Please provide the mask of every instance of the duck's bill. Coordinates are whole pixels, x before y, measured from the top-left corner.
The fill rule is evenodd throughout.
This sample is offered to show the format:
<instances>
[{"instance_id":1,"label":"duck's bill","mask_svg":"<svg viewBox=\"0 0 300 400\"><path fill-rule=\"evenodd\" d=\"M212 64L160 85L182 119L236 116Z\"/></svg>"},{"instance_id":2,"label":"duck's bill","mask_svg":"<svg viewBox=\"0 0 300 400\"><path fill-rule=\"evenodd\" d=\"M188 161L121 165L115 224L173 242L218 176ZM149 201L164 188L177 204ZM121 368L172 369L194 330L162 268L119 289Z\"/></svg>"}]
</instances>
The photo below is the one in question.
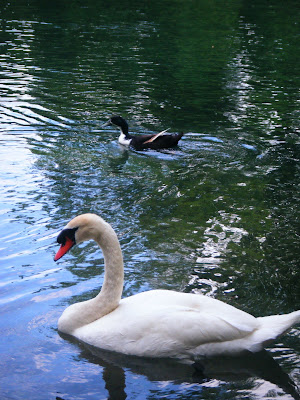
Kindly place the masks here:
<instances>
[{"instance_id":1,"label":"duck's bill","mask_svg":"<svg viewBox=\"0 0 300 400\"><path fill-rule=\"evenodd\" d=\"M54 261L56 261L58 260L66 254L75 244L75 242L71 240L71 239L67 237L64 245L61 245L60 249L57 252L54 258Z\"/></svg>"},{"instance_id":2,"label":"duck's bill","mask_svg":"<svg viewBox=\"0 0 300 400\"><path fill-rule=\"evenodd\" d=\"M110 119L102 125L101 126L102 128L107 126L111 125L111 123Z\"/></svg>"}]
</instances>

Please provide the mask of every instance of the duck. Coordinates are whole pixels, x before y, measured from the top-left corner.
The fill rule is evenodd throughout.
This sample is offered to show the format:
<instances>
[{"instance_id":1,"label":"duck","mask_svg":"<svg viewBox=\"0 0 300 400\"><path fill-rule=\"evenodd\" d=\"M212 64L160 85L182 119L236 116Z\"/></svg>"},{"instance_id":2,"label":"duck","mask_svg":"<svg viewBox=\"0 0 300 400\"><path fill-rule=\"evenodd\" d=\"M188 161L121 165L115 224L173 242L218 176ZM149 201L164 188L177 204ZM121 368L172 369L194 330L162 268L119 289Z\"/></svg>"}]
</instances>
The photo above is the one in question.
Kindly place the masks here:
<instances>
[{"instance_id":1,"label":"duck","mask_svg":"<svg viewBox=\"0 0 300 400\"><path fill-rule=\"evenodd\" d=\"M176 147L179 141L182 137L183 133L166 134L169 128L156 134L138 135L133 135L129 134L128 124L126 120L120 116L116 115L110 117L110 118L103 126L111 125L115 126L120 129L120 135L117 141L122 145L128 147L130 146L137 150L153 149L156 150L169 148Z\"/></svg>"},{"instance_id":2,"label":"duck","mask_svg":"<svg viewBox=\"0 0 300 400\"><path fill-rule=\"evenodd\" d=\"M141 292L125 298L121 298L124 284L124 271L122 251L117 235L111 225L98 215L89 213L79 215L72 219L59 234L57 238L60 247L54 258L56 262L67 253L74 245L89 240L94 240L101 247L104 258L104 278L102 287L98 294L90 299L72 304L64 310L58 321L58 329L61 333L73 336L83 343L101 349L133 356L144 357L176 359L184 363L194 363L203 357L222 355L231 355L249 351L253 353L260 351L296 324L300 324L300 310L287 314L256 317L222 301L202 294L186 293L170 290L158 289Z\"/></svg>"}]
</instances>

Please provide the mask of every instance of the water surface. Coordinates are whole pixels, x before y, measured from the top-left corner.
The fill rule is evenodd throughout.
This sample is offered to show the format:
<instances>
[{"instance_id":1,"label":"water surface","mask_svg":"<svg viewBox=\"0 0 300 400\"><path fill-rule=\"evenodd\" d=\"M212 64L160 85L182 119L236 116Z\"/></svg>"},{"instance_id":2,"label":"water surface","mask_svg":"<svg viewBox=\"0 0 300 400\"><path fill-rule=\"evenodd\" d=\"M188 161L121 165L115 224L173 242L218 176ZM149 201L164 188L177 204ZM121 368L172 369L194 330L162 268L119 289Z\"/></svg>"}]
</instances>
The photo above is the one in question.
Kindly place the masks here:
<instances>
[{"instance_id":1,"label":"water surface","mask_svg":"<svg viewBox=\"0 0 300 400\"><path fill-rule=\"evenodd\" d=\"M289 312L300 308L299 263L299 63L296 58L299 40L299 9L296 2L263 1L245 2L232 0L225 5L220 1L113 2L29 2L21 1L5 2L1 10L0 77L1 102L0 107L0 199L0 261L1 399L159 399L181 399L298 398L294 385L300 385L300 332L297 326L262 354L234 359L209 360L197 370L168 361L143 360L95 351L57 333L57 320L67 305L96 295L103 281L103 261L101 252L94 243L86 243L75 248L58 263L54 263L57 233L75 215L86 212L100 213L112 225L118 234L124 255L125 267L124 296L159 288L204 294L217 298L258 316ZM168 128L185 133L179 147L171 150L138 152L122 148L117 142L118 133L112 127L100 128L113 112L125 116L133 133L152 133Z\"/></svg>"}]
</instances>

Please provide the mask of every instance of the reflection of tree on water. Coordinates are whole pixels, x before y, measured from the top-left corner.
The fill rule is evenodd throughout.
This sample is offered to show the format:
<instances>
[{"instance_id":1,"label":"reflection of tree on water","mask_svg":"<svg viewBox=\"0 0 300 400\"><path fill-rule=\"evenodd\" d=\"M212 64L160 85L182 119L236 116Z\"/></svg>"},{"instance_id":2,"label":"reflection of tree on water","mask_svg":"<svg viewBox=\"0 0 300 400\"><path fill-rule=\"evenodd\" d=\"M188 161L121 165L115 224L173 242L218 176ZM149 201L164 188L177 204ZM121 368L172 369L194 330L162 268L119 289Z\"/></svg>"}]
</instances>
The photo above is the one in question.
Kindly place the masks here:
<instances>
[{"instance_id":1,"label":"reflection of tree on water","mask_svg":"<svg viewBox=\"0 0 300 400\"><path fill-rule=\"evenodd\" d=\"M226 383L234 384L234 382L245 381L245 392L249 390L249 395L259 387L262 396L271 390L273 394L281 389L285 393L290 395L296 400L300 400L299 390L289 376L266 350L256 353L245 352L244 354L236 356L223 356L204 358L192 365L184 364L171 359L144 358L126 355L99 349L89 345L79 342L75 339L65 334L59 334L65 339L80 346L81 352L80 357L92 363L103 367L103 378L105 382L105 386L109 394L109 399L121 400L127 398L126 385L126 375L131 372L136 375L143 376L150 382L167 382L167 387L164 387L164 395L174 390L174 385L189 384L199 384L199 390L205 399L205 388L210 386L209 382L213 380L220 380L219 387ZM242 390L239 384L238 390Z\"/></svg>"}]
</instances>

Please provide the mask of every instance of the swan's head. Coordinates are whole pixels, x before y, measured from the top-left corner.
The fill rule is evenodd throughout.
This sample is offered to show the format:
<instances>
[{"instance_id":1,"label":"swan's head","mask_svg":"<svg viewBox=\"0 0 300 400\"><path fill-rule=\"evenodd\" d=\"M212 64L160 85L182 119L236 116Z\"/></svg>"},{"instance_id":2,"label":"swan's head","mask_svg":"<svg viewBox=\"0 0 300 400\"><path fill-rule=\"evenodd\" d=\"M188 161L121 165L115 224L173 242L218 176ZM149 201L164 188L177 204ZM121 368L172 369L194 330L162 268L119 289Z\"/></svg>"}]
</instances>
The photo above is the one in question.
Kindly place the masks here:
<instances>
[{"instance_id":1,"label":"swan's head","mask_svg":"<svg viewBox=\"0 0 300 400\"><path fill-rule=\"evenodd\" d=\"M71 220L59 234L57 238L57 241L61 246L54 258L54 262L58 260L70 250L74 245L92 239L96 241L101 233L101 227L109 226L102 218L94 214L83 214L78 216Z\"/></svg>"}]
</instances>

